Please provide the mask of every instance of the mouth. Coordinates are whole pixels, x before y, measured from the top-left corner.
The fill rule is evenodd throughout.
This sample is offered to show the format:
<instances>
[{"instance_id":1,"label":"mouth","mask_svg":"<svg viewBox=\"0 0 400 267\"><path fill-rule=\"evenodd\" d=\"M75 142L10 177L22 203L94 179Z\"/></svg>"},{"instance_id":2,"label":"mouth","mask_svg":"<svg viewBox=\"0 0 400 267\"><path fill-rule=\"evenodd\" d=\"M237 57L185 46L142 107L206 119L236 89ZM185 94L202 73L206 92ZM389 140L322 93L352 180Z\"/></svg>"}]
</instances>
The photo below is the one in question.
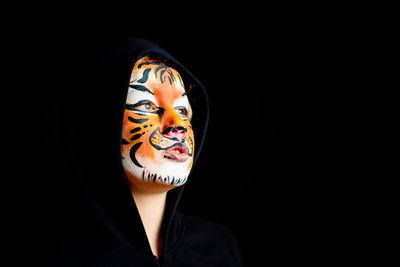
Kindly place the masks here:
<instances>
[{"instance_id":1,"label":"mouth","mask_svg":"<svg viewBox=\"0 0 400 267\"><path fill-rule=\"evenodd\" d=\"M171 147L167 150L164 152L163 156L168 159L180 162L185 162L189 157L188 153L188 149L186 146L179 143Z\"/></svg>"}]
</instances>

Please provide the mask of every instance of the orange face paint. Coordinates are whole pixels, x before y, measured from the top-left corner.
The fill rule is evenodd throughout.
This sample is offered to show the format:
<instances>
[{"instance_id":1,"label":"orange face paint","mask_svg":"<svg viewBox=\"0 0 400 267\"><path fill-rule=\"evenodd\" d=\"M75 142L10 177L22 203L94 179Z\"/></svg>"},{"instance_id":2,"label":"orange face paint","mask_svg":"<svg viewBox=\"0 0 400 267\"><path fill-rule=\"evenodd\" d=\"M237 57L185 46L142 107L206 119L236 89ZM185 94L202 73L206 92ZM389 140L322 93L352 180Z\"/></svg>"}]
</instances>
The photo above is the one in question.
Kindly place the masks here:
<instances>
[{"instance_id":1,"label":"orange face paint","mask_svg":"<svg viewBox=\"0 0 400 267\"><path fill-rule=\"evenodd\" d=\"M174 69L167 66L162 62L144 57L135 64L131 75L123 123L121 149L122 158L124 169L128 179L132 183L146 183L150 182L175 187L185 183L193 163L194 143L193 131L190 123L191 109L185 90L183 82L178 72Z\"/></svg>"}]
</instances>

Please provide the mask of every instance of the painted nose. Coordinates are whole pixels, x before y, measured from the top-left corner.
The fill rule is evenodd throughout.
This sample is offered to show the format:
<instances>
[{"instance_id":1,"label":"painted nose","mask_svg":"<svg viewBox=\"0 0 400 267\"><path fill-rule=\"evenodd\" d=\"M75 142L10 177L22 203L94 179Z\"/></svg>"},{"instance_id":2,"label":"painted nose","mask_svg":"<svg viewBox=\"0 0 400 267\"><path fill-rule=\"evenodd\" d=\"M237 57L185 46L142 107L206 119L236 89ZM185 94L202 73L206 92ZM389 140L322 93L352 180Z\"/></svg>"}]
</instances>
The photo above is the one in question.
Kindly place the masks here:
<instances>
[{"instance_id":1,"label":"painted nose","mask_svg":"<svg viewBox=\"0 0 400 267\"><path fill-rule=\"evenodd\" d=\"M174 138L178 140L178 141L182 141L185 137L187 132L186 129L186 128L179 126L175 126L173 127L169 127L163 132L164 136L166 136L170 138Z\"/></svg>"}]
</instances>

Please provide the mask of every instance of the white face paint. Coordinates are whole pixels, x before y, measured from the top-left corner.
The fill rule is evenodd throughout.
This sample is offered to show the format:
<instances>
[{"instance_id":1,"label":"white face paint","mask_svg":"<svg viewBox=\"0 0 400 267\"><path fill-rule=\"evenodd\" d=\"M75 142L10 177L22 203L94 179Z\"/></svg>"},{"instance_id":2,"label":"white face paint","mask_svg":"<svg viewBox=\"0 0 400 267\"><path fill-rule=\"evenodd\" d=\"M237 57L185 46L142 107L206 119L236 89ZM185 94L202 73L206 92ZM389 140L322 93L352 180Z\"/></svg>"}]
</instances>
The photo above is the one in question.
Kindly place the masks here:
<instances>
[{"instance_id":1,"label":"white face paint","mask_svg":"<svg viewBox=\"0 0 400 267\"><path fill-rule=\"evenodd\" d=\"M126 103L122 133L122 144L121 149L123 166L129 182L133 185L142 186L161 185L173 188L185 184L193 163L194 139L192 128L190 123L191 113L190 104L185 92L182 80L178 72L158 61L143 58L136 63L132 72Z\"/></svg>"}]
</instances>

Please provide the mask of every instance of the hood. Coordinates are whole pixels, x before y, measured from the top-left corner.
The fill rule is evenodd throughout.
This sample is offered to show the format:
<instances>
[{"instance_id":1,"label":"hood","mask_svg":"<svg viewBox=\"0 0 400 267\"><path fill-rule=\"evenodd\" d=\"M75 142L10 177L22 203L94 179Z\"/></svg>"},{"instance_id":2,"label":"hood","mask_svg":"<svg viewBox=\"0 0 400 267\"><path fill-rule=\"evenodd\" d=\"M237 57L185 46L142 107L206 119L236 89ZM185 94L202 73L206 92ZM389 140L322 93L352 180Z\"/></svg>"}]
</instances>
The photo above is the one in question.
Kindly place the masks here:
<instances>
[{"instance_id":1,"label":"hood","mask_svg":"<svg viewBox=\"0 0 400 267\"><path fill-rule=\"evenodd\" d=\"M75 84L65 93L63 101L64 111L61 119L62 125L66 159L63 168L65 172L64 176L71 189L69 199L77 199L76 203L69 205L69 211L68 236L79 236L80 239L95 240L99 243L113 244L115 248L128 249L139 253L151 253L143 225L128 185L122 166L120 146L124 111L130 75L136 60L149 53L162 56L168 60L171 66L179 72L186 85L192 84L192 88L189 98L193 111L192 126L194 130L196 148L194 156L194 164L198 158L204 139L207 128L209 110L207 94L201 83L183 66L169 54L154 43L147 40L130 38L103 42L97 46L94 54L88 54L85 60L91 61L83 71L78 74L82 76L79 83ZM162 230L164 236L163 253L168 252L178 240L182 229L176 210L184 185L169 191L167 195L167 205Z\"/></svg>"}]
</instances>

